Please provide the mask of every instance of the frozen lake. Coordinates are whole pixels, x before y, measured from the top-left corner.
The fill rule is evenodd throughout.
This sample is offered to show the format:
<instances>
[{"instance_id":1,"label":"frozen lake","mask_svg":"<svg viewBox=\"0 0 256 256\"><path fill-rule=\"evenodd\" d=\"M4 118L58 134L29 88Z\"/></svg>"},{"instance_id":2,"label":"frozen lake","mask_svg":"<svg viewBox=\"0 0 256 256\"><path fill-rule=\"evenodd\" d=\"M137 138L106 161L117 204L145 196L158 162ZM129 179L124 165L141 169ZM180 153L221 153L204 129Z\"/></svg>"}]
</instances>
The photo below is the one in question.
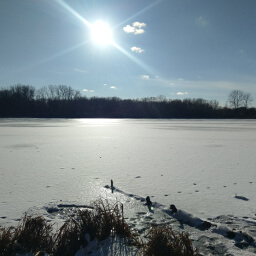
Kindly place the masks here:
<instances>
[{"instance_id":1,"label":"frozen lake","mask_svg":"<svg viewBox=\"0 0 256 256\"><path fill-rule=\"evenodd\" d=\"M255 217L256 209L256 175L255 171L256 147L256 120L160 120L108 119L0 119L0 223L9 223L18 218L31 207L38 207L53 202L66 202L87 203L101 196L104 191L102 187L114 179L114 185L127 193L135 194L145 197L150 194L151 200L166 205L175 204L177 208L182 209L195 215L204 218L231 214L237 216ZM248 200L242 200L245 196Z\"/></svg>"}]
</instances>

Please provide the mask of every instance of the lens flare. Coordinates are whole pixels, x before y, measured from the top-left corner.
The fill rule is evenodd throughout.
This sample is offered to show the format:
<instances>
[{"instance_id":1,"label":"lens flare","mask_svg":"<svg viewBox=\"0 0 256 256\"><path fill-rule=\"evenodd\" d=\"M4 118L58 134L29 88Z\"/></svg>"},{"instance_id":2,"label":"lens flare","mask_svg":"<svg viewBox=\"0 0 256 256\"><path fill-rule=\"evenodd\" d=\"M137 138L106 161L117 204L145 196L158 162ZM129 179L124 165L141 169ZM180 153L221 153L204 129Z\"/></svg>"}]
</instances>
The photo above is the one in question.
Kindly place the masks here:
<instances>
[{"instance_id":1,"label":"lens flare","mask_svg":"<svg viewBox=\"0 0 256 256\"><path fill-rule=\"evenodd\" d=\"M91 26L92 38L95 43L102 45L111 44L113 41L112 36L112 32L110 28L107 23L104 22L99 20L99 21L96 22Z\"/></svg>"}]
</instances>

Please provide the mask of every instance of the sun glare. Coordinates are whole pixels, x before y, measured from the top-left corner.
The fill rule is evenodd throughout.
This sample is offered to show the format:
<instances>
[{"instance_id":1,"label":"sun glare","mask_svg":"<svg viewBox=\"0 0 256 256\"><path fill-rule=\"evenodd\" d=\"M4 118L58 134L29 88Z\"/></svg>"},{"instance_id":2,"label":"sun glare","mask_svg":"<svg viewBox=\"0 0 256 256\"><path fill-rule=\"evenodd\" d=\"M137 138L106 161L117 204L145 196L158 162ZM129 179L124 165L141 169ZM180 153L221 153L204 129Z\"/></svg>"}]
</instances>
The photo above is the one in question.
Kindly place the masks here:
<instances>
[{"instance_id":1,"label":"sun glare","mask_svg":"<svg viewBox=\"0 0 256 256\"><path fill-rule=\"evenodd\" d=\"M106 23L102 21L98 21L94 23L91 28L92 38L94 42L101 45L105 45L113 43L112 34L112 32L110 28L107 23Z\"/></svg>"}]
</instances>

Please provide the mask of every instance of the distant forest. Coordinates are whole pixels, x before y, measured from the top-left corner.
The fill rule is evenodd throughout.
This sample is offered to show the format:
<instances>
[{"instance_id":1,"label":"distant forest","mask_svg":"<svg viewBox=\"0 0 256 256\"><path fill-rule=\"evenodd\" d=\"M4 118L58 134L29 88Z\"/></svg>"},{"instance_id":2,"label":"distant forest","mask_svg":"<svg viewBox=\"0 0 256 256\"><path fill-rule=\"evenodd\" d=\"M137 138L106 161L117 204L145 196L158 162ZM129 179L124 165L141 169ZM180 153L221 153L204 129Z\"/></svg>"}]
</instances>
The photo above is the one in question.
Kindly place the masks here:
<instances>
[{"instance_id":1,"label":"distant forest","mask_svg":"<svg viewBox=\"0 0 256 256\"><path fill-rule=\"evenodd\" d=\"M18 84L7 88L0 89L0 117L22 117L45 118L256 118L256 108L248 108L248 102L252 100L249 94L245 94L247 97L245 101L238 97L238 92L244 96L242 91L232 91L229 96L229 100L231 107L220 107L218 101L214 100L209 101L200 98L192 99L167 99L163 96L153 97L138 99L122 99L115 97L89 97L83 96L77 91L66 85L49 85L37 90L32 86Z\"/></svg>"}]
</instances>

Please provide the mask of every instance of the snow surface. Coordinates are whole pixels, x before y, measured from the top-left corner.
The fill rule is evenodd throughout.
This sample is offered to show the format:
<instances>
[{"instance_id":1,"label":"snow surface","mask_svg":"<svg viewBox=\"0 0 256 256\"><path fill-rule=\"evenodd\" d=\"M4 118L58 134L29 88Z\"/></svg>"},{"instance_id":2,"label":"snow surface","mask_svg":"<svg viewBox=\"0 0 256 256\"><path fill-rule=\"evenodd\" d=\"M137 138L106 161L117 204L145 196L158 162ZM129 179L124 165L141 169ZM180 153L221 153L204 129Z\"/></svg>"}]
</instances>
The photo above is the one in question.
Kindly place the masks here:
<instances>
[{"instance_id":1,"label":"snow surface","mask_svg":"<svg viewBox=\"0 0 256 256\"><path fill-rule=\"evenodd\" d=\"M89 119L0 119L0 226L17 225L24 212L28 211L40 213L58 224L78 207L57 207L61 204L89 205L100 197L124 202L128 222L142 232L152 221L172 223L179 230L188 231L198 247L207 255L213 252L218 255L230 253L234 255L250 255L256 252L254 244L248 245L240 231L246 232L252 238L256 239L256 201L255 194L256 186L255 169L256 149L256 120L175 120ZM141 200L149 195L156 208L153 213L148 211ZM200 230L200 224L204 219L214 224L209 230ZM179 209L176 216L171 215L168 209L170 204L174 204ZM112 179L117 190L113 194L105 187ZM235 231L235 239L226 239L227 231ZM58 209L55 212L48 209Z\"/></svg>"}]
</instances>

